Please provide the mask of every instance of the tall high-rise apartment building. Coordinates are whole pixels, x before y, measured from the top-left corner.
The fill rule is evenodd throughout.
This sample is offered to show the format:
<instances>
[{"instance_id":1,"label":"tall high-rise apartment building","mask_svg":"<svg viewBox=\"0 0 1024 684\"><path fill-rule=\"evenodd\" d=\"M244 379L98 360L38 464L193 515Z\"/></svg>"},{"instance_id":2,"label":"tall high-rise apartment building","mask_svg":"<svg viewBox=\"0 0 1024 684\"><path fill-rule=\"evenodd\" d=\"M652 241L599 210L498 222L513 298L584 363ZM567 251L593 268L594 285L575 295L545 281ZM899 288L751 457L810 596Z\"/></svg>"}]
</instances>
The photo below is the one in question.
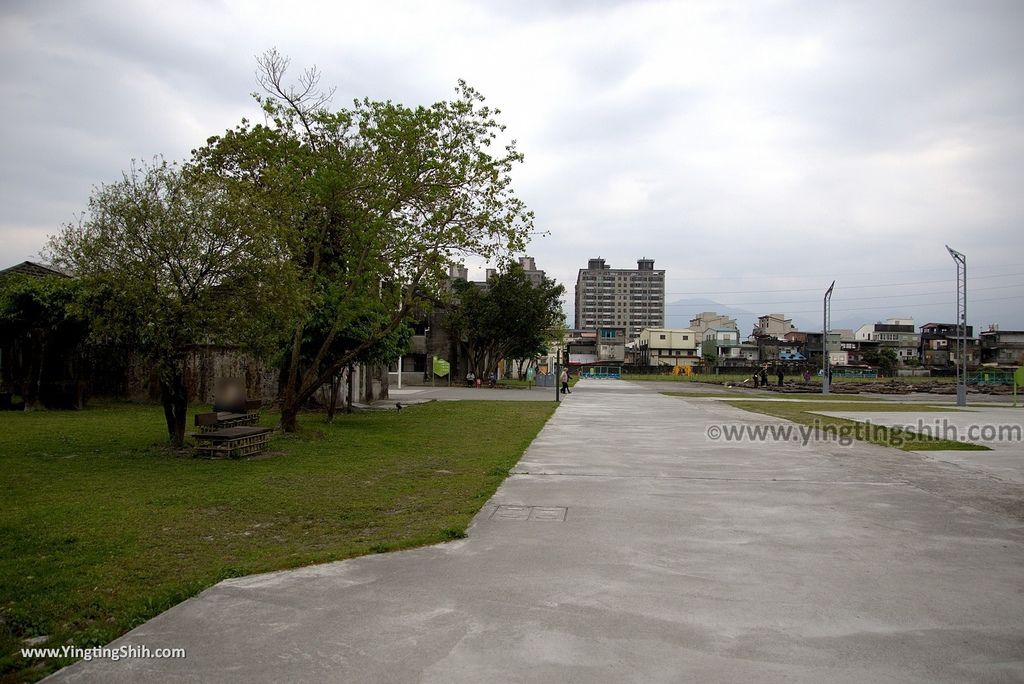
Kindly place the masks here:
<instances>
[{"instance_id":1,"label":"tall high-rise apartment building","mask_svg":"<svg viewBox=\"0 0 1024 684\"><path fill-rule=\"evenodd\" d=\"M645 258L637 260L637 269L614 269L607 265L602 258L589 259L587 268L579 270L576 286L575 325L577 329L617 326L625 327L627 339L636 339L641 330L648 327L663 327L665 323L665 270L654 270L654 260Z\"/></svg>"}]
</instances>

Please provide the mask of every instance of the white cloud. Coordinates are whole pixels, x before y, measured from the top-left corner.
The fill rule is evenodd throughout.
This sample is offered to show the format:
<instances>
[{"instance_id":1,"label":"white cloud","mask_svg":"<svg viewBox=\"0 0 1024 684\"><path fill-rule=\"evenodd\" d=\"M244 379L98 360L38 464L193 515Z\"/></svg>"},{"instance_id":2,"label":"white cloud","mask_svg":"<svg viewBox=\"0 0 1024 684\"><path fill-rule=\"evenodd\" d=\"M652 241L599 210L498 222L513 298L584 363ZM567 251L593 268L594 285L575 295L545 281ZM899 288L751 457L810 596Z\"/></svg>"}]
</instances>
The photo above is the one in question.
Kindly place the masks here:
<instances>
[{"instance_id":1,"label":"white cloud","mask_svg":"<svg viewBox=\"0 0 1024 684\"><path fill-rule=\"evenodd\" d=\"M91 185L116 178L132 159L161 153L176 159L245 116L259 117L251 101L255 55L275 45L300 67L318 64L340 107L356 97L389 98L415 104L448 97L458 78L465 78L497 105L528 160L515 174L518 190L537 213L538 228L552 232L530 248L541 266L570 286L588 257L601 255L618 266L652 255L667 269L670 291L708 293L761 289L759 302L792 301L797 308L807 294L767 292L815 287L839 273L841 287L942 278L951 267L942 245L949 241L968 254L977 275L1020 272L1024 130L1024 60L1018 34L1024 6L1016 2L836 3L776 0L757 2L483 2L281 3L232 0L218 3L90 2L55 9L43 3L9 3L0 10L0 59L4 60L0 173L0 266L35 255L45 235L84 207ZM893 300L861 301L856 314L869 321L931 301L911 286L893 289ZM976 305L977 322L1024 328L1024 300L1004 300ZM1002 277L1006 297L1024 293L1023 278Z\"/></svg>"}]
</instances>

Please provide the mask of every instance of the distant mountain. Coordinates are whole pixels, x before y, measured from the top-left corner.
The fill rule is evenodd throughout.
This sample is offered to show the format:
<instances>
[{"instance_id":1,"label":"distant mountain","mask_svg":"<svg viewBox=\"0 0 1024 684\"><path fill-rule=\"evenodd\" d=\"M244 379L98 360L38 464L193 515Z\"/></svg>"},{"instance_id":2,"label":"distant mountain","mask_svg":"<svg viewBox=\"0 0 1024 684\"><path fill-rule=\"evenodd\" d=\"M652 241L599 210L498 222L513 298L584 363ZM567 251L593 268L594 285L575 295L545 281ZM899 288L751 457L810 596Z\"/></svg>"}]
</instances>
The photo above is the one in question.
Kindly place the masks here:
<instances>
[{"instance_id":1,"label":"distant mountain","mask_svg":"<svg viewBox=\"0 0 1024 684\"><path fill-rule=\"evenodd\" d=\"M688 327L690 320L700 313L706 311L710 311L736 319L740 334L742 339L749 335L757 321L758 315L747 310L728 306L709 299L701 298L697 299L682 299L666 304L666 328L683 328Z\"/></svg>"}]
</instances>

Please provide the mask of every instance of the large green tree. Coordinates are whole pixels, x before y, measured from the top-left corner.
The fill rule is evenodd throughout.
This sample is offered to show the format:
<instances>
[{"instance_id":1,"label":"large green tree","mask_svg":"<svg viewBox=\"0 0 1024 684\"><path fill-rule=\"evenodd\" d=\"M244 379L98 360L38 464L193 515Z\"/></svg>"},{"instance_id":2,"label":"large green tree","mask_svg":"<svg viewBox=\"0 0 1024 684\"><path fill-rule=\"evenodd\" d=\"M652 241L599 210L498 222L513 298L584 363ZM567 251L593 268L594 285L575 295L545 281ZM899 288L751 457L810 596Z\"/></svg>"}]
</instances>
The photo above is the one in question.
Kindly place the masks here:
<instances>
[{"instance_id":1,"label":"large green tree","mask_svg":"<svg viewBox=\"0 0 1024 684\"><path fill-rule=\"evenodd\" d=\"M69 378L79 380L82 371L83 345L88 329L87 321L75 313L75 303L81 291L80 282L58 275L37 278L20 275L12 275L0 280L0 336L10 344L9 350L15 353L15 359L6 359L4 365L5 380L22 395L25 410L37 409L43 399L43 385L48 377L63 381ZM70 404L81 405L81 383L77 383L75 394Z\"/></svg>"},{"instance_id":2,"label":"large green tree","mask_svg":"<svg viewBox=\"0 0 1024 684\"><path fill-rule=\"evenodd\" d=\"M865 353L863 358L866 363L877 366L882 376L894 376L895 370L899 364L899 360L896 351L890 347L881 347L876 350L870 350Z\"/></svg>"},{"instance_id":3,"label":"large green tree","mask_svg":"<svg viewBox=\"0 0 1024 684\"><path fill-rule=\"evenodd\" d=\"M264 94L256 96L266 117L263 124L245 122L196 151L193 159L208 172L245 183L255 198L291 236L292 262L300 276L299 299L288 327L281 394L283 430L296 430L299 408L346 365L393 343L396 333L422 310L425 302L443 294L450 265L470 254L488 259L524 249L533 217L511 189L510 171L522 158L513 141L502 147L499 143L504 128L478 92L460 82L455 99L412 108L391 102L357 101L350 109L330 110L328 94L320 90L317 70L305 70L292 85L287 81L288 59L271 50L258 61Z\"/></svg>"},{"instance_id":4,"label":"large green tree","mask_svg":"<svg viewBox=\"0 0 1024 684\"><path fill-rule=\"evenodd\" d=\"M529 279L520 265L510 262L501 271L490 278L485 287L459 280L453 284L456 301L450 308L448 322L452 335L458 339L463 352L475 374L482 376L495 371L502 360L530 359L546 351L552 339L552 331L558 329L564 320L561 304L564 287L546 278L536 285Z\"/></svg>"},{"instance_id":5,"label":"large green tree","mask_svg":"<svg viewBox=\"0 0 1024 684\"><path fill-rule=\"evenodd\" d=\"M252 202L236 182L160 160L149 164L133 165L120 181L98 187L89 200L88 210L78 222L66 226L49 241L48 257L77 278L86 293L80 303L82 314L90 320L93 335L103 342L136 350L156 371L170 442L180 446L184 438L188 397L184 378L187 353L198 345L219 344L239 345L255 351L269 350L278 337L284 310L290 308L289 296L293 289L288 246L263 207Z\"/></svg>"}]
</instances>

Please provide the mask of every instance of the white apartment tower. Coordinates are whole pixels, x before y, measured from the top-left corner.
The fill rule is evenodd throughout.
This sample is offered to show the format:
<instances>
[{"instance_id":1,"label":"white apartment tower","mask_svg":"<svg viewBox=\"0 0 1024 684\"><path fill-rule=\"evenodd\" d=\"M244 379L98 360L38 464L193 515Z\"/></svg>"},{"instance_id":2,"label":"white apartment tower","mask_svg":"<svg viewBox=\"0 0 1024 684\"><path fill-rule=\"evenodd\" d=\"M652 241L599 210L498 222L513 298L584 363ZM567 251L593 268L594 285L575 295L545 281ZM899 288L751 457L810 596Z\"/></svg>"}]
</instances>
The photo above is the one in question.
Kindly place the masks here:
<instances>
[{"instance_id":1,"label":"white apartment tower","mask_svg":"<svg viewBox=\"0 0 1024 684\"><path fill-rule=\"evenodd\" d=\"M654 260L645 258L637 260L637 269L614 269L607 265L603 258L589 259L587 268L579 270L576 286L575 319L575 329L593 329L603 326L625 327L627 339L636 339L644 328L665 327L665 270L654 270Z\"/></svg>"}]
</instances>

